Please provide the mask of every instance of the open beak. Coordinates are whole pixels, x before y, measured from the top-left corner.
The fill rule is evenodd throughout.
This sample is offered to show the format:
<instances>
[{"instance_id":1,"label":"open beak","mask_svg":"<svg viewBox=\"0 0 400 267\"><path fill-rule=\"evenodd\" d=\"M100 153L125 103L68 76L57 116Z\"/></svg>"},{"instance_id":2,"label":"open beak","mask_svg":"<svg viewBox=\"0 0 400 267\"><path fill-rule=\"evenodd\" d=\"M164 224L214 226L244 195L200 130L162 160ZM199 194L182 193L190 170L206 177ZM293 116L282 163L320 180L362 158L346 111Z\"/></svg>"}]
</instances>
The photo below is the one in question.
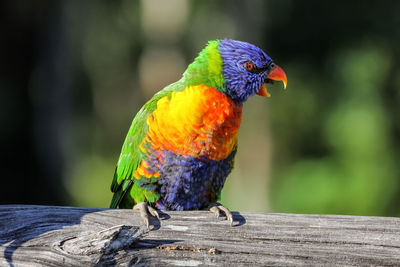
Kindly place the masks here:
<instances>
[{"instance_id":1,"label":"open beak","mask_svg":"<svg viewBox=\"0 0 400 267\"><path fill-rule=\"evenodd\" d=\"M274 69L266 76L266 83L273 83L273 81L282 81L284 85L285 90L286 89L287 83L287 78L285 73L277 64ZM270 95L267 90L264 84L263 84L257 93L258 95L266 97L270 97Z\"/></svg>"}]
</instances>

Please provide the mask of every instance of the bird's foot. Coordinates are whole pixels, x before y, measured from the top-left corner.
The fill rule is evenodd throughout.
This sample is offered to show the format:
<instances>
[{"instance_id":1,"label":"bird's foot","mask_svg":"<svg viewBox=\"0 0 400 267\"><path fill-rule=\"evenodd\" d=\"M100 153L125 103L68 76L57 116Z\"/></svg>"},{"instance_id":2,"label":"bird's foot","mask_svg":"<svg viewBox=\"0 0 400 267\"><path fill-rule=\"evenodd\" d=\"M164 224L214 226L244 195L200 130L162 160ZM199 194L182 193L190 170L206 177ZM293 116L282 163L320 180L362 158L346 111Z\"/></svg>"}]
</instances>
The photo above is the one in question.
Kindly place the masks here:
<instances>
[{"instance_id":1,"label":"bird's foot","mask_svg":"<svg viewBox=\"0 0 400 267\"><path fill-rule=\"evenodd\" d=\"M149 218L149 214L152 216L157 217L158 220L161 224L159 212L157 210L150 206L145 202L138 202L133 208L134 210L138 210L140 213L140 215L144 223L147 227L149 229L150 222Z\"/></svg>"},{"instance_id":2,"label":"bird's foot","mask_svg":"<svg viewBox=\"0 0 400 267\"><path fill-rule=\"evenodd\" d=\"M216 217L218 218L220 215L221 211L225 214L226 218L232 227L233 223L233 216L229 209L225 207L221 204L216 202L209 205L209 211L210 211L215 214Z\"/></svg>"}]
</instances>

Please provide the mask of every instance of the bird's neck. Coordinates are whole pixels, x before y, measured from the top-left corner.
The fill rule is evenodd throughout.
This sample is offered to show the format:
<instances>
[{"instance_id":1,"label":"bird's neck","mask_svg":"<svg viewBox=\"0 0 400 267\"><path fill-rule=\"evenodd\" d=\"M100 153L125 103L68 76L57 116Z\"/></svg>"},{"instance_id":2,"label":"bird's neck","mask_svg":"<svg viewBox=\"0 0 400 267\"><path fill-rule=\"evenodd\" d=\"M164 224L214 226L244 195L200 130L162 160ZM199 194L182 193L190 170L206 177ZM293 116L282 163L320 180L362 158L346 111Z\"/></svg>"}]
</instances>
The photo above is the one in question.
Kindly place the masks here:
<instances>
[{"instance_id":1,"label":"bird's neck","mask_svg":"<svg viewBox=\"0 0 400 267\"><path fill-rule=\"evenodd\" d=\"M223 66L222 58L219 52L219 40L215 41L210 41L208 45L201 51L196 59L189 65L187 69L183 75L185 86L189 86L204 85L208 87L214 88L220 92L225 93L225 81L222 70Z\"/></svg>"}]
</instances>

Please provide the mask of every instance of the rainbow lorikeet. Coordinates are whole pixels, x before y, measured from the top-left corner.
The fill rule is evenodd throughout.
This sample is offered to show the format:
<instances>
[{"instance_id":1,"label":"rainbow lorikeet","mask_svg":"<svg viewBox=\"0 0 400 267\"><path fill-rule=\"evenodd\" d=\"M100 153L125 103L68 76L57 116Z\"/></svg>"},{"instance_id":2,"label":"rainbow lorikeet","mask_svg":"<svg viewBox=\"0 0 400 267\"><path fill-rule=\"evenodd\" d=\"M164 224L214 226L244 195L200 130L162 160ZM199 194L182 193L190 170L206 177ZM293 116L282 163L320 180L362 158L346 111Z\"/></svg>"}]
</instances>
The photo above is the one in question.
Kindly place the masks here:
<instances>
[{"instance_id":1,"label":"rainbow lorikeet","mask_svg":"<svg viewBox=\"0 0 400 267\"><path fill-rule=\"evenodd\" d=\"M201 51L196 59L190 64L180 80L167 86L156 94L143 106L134 119L124 142L110 190L114 193L110 208L134 208L140 211L145 223L149 225L148 213L159 218L158 210L187 210L208 208L218 216L221 210L232 224L232 212L217 202L226 178L232 169L237 148L238 132L240 126L243 102L253 95L269 96L264 84L277 80L282 81L286 87L287 80L284 71L272 61L270 57L259 48L249 43L228 39L212 41Z\"/></svg>"}]
</instances>

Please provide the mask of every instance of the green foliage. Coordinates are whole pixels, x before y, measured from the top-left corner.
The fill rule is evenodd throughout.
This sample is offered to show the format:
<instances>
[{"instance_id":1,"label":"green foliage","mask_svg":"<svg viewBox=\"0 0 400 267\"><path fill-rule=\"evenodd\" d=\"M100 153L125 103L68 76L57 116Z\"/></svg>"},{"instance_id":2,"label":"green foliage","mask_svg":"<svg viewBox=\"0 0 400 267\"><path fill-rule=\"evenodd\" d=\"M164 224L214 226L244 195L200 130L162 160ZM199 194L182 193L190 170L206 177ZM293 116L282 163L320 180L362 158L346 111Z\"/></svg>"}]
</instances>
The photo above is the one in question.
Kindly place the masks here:
<instances>
[{"instance_id":1,"label":"green foliage","mask_svg":"<svg viewBox=\"0 0 400 267\"><path fill-rule=\"evenodd\" d=\"M385 207L389 204L399 185L398 174L390 141L390 116L385 109L380 94L389 76L390 62L390 55L380 47L368 46L355 49L349 49L344 52L337 52L332 55L334 68L338 70L336 80L331 86L336 90L331 92L338 96L331 96L334 103L321 115L315 105L312 114L318 114L320 128L315 129L321 133L322 141L329 146L329 151L324 156L299 158L281 172L275 184L274 197L275 209L284 211L314 213L356 214L363 215L386 215ZM311 143L315 140L309 139L300 142Z\"/></svg>"}]
</instances>

